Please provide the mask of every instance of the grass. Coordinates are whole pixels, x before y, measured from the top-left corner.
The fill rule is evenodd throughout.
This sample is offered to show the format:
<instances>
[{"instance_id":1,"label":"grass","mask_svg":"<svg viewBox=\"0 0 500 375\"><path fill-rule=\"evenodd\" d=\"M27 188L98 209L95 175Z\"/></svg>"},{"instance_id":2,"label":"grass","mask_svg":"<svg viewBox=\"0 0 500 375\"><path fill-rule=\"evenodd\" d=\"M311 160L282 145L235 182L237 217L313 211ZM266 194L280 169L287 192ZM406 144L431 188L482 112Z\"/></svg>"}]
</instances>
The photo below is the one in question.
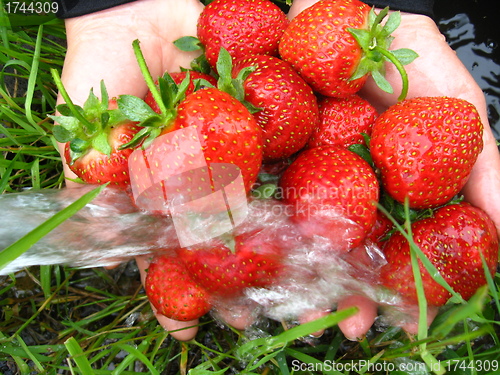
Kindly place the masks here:
<instances>
[{"instance_id":1,"label":"grass","mask_svg":"<svg viewBox=\"0 0 500 375\"><path fill-rule=\"evenodd\" d=\"M209 316L202 318L196 339L186 343L176 341L158 325L141 287L138 271L134 263L126 263L111 271L99 268L81 270L62 266L38 266L0 278L0 374L186 374L340 374L428 374L432 373L469 374L498 373L500 366L499 314L498 273L468 302L460 301L444 306L428 330L422 314L418 335L410 336L398 328L387 325L383 320L378 320L365 339L359 342L348 342L337 327L337 322L355 311L349 310L331 314L314 322L298 326L292 322L279 322L263 319L245 333L222 325ZM51 134L52 123L48 117L54 110L56 92L50 72L50 68L61 69L65 52L64 24L52 16L19 16L0 13L0 119L2 123L0 141L0 193L7 194L28 188L43 189L57 189L63 187L62 164ZM23 243L10 247L10 254L15 257L37 238L32 232ZM328 328L322 338L310 338L309 334L321 328ZM43 235L56 220L57 216L38 231ZM414 259L421 257L417 250L413 252ZM73 208L63 214L69 215L78 208Z\"/></svg>"}]
</instances>

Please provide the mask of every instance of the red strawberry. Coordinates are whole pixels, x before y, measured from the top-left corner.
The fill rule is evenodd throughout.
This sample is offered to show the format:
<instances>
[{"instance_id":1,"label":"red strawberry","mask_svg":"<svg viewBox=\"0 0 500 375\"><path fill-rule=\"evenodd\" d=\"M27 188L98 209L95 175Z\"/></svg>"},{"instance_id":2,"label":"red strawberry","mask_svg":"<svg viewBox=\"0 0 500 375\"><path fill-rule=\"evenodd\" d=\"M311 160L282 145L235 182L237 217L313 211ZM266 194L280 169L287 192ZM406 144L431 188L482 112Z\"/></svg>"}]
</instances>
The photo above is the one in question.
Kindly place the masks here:
<instances>
[{"instance_id":1,"label":"red strawberry","mask_svg":"<svg viewBox=\"0 0 500 375\"><path fill-rule=\"evenodd\" d=\"M387 58L398 60L404 64L411 62L417 56L414 52L407 50L391 51L390 55L382 51L388 49L392 39L388 36L399 24L399 13L392 13L387 24L391 27L383 27L375 23L381 21L387 13L387 9L383 10L380 17L373 15L369 17L370 7L359 0L322 0L305 9L291 21L280 40L279 51L282 58L286 61L290 62L299 73L317 92L327 96L344 97L354 94L363 86L367 78L367 74L371 72L377 83L384 91L392 91L387 81L383 78L384 64ZM405 96L407 83L404 79L403 92ZM373 20L373 25L369 24L369 20Z\"/></svg>"},{"instance_id":2,"label":"red strawberry","mask_svg":"<svg viewBox=\"0 0 500 375\"><path fill-rule=\"evenodd\" d=\"M479 287L486 284L485 272L482 264L481 253L484 257L490 274L494 274L498 261L498 239L496 230L493 222L481 209L474 207L467 203L460 203L442 207L436 210L433 217L420 220L412 223L412 231L414 242L430 260L450 286L466 300L470 298ZM411 265L409 243L400 232L395 232L388 241L383 250L388 263L381 270L382 281L385 286L398 292L407 300L413 303L417 302L416 290ZM427 302L432 305L443 305L452 295L435 281L419 261Z\"/></svg>"},{"instance_id":3,"label":"red strawberry","mask_svg":"<svg viewBox=\"0 0 500 375\"><path fill-rule=\"evenodd\" d=\"M159 77L159 91L149 79L152 92L160 108L160 113L154 112L149 105L139 98L129 95L121 95L119 102L121 111L131 120L139 121L146 129L139 134L139 140L144 139L142 152L136 153L131 161L133 168L133 191L136 204L145 210L164 213L170 205L182 210L187 209L200 204L194 211L201 212L227 210L226 204L220 199L210 199L210 195L216 190L220 193L221 188L230 185L229 189L236 194L226 198L229 200L245 198L244 193L250 191L257 178L262 161L262 131L249 110L233 96L217 88L202 88L184 97L183 90L187 86L179 87L166 77ZM132 45L140 60L144 76L149 77L137 40ZM190 216L185 211L181 217ZM185 203L189 202L193 204L181 207ZM240 203L231 202L231 207ZM231 69L227 69L229 80ZM228 61L230 57L224 49ZM209 170L204 170L208 163Z\"/></svg>"},{"instance_id":4,"label":"red strawberry","mask_svg":"<svg viewBox=\"0 0 500 375\"><path fill-rule=\"evenodd\" d=\"M208 293L192 279L183 262L175 256L165 255L156 257L150 265L147 272L145 283L145 291L149 300L159 313L171 319L182 321L188 321L196 319L204 315L211 309L211 305L209 301Z\"/></svg>"},{"instance_id":5,"label":"red strawberry","mask_svg":"<svg viewBox=\"0 0 500 375\"><path fill-rule=\"evenodd\" d=\"M66 161L73 172L85 182L89 184L102 184L110 182L112 186L125 187L129 186L130 182L128 167L128 159L133 150L129 148L123 149L119 147L129 142L140 129L135 123L127 121L108 130L107 140L111 149L109 154L103 152L91 146L83 153L76 158L71 148L71 142L67 142L65 146L64 154Z\"/></svg>"},{"instance_id":6,"label":"red strawberry","mask_svg":"<svg viewBox=\"0 0 500 375\"><path fill-rule=\"evenodd\" d=\"M231 183L236 193L250 191L257 178L262 162L262 131L247 108L232 96L216 88L204 88L190 94L174 108L170 108L166 115L152 116L153 121L157 121L158 127L150 126L151 136L161 136L153 140L144 142L147 146L140 154L136 153L132 161L133 176L132 180L136 195L140 192L146 193L137 204L148 210L164 210L164 196L175 190L177 201L172 203L179 204L205 197L221 187ZM121 96L123 111L127 111L127 104L132 103L132 108L141 108L138 114L147 113L147 104L137 98ZM241 187L237 178L239 171L227 169L223 164L234 164L241 172ZM175 130L192 129L196 132L192 136ZM219 210L219 205L214 201L217 205L210 209ZM205 165L209 165L209 170L204 169ZM208 204L214 203L205 199ZM147 116L144 121L150 121Z\"/></svg>"},{"instance_id":7,"label":"red strawberry","mask_svg":"<svg viewBox=\"0 0 500 375\"><path fill-rule=\"evenodd\" d=\"M202 79L207 81L213 85L213 86L217 86L217 80L213 76L203 73L195 71L189 71L190 81L185 93L186 96L190 94L195 91L195 84L196 80ZM150 90L149 89L144 99L144 101L157 113L161 113L161 109L159 107ZM184 71L178 72L169 73L174 82L178 85L180 85L187 75L188 71Z\"/></svg>"},{"instance_id":8,"label":"red strawberry","mask_svg":"<svg viewBox=\"0 0 500 375\"><path fill-rule=\"evenodd\" d=\"M303 233L307 235L317 234L332 240L343 250L347 250L356 246L363 240L375 221L376 217L376 205L379 195L379 188L377 179L369 164L356 154L346 149L336 146L323 146L303 151L284 173L280 181L280 189L284 202L294 206L296 213L294 217Z\"/></svg>"},{"instance_id":9,"label":"red strawberry","mask_svg":"<svg viewBox=\"0 0 500 375\"><path fill-rule=\"evenodd\" d=\"M208 245L203 245L190 248L182 248L178 250L178 254L195 280L212 294L224 297L236 296L242 293L245 288L252 287L265 287L271 285L277 281L283 268L281 247L265 236L266 231L259 231L237 235L228 243L221 240L216 240Z\"/></svg>"},{"instance_id":10,"label":"red strawberry","mask_svg":"<svg viewBox=\"0 0 500 375\"><path fill-rule=\"evenodd\" d=\"M229 163L234 164L240 168L246 191L249 191L256 180L262 163L262 131L249 111L237 100L230 95L216 88L206 88L193 93L180 103L177 109L177 116L172 125L176 129L181 129L189 126L197 129L203 153L208 164L213 163Z\"/></svg>"},{"instance_id":11,"label":"red strawberry","mask_svg":"<svg viewBox=\"0 0 500 375\"><path fill-rule=\"evenodd\" d=\"M366 100L356 95L353 95L346 98L341 98L323 97L318 101L320 114L320 120L319 125L312 134L308 142L308 147L316 147L322 145L334 145L346 148L354 144L365 144L363 133L370 135L372 127L378 114L374 107Z\"/></svg>"},{"instance_id":12,"label":"red strawberry","mask_svg":"<svg viewBox=\"0 0 500 375\"><path fill-rule=\"evenodd\" d=\"M410 207L419 209L438 206L446 203L458 193L467 181L472 168L482 148L482 125L477 111L473 105L462 99L443 97L423 97L403 101L391 107L378 117L373 128L370 144L370 148L374 163L380 169L382 183L389 194L398 201L404 203L406 197L409 198Z\"/></svg>"},{"instance_id":13,"label":"red strawberry","mask_svg":"<svg viewBox=\"0 0 500 375\"><path fill-rule=\"evenodd\" d=\"M289 157L304 147L311 133L315 128L318 122L318 107L316 98L312 90L290 65L276 57L264 55L255 55L243 59L236 62L233 69L233 74L235 78L244 67L256 66L256 70L251 73L244 82L245 100L261 110L253 114L263 131L264 141L263 153L265 162Z\"/></svg>"},{"instance_id":14,"label":"red strawberry","mask_svg":"<svg viewBox=\"0 0 500 375\"><path fill-rule=\"evenodd\" d=\"M234 60L250 55L259 54L277 55L279 40L288 23L285 13L277 6L268 0L215 0L205 7L198 20L197 36L205 48L205 54L208 62L215 69L219 53L219 49L223 47L227 50Z\"/></svg>"},{"instance_id":15,"label":"red strawberry","mask_svg":"<svg viewBox=\"0 0 500 375\"><path fill-rule=\"evenodd\" d=\"M367 237L371 242L375 244L380 248L384 247L386 237L388 237L389 233L394 227L392 221L384 214L377 209L376 220L373 226L367 235Z\"/></svg>"},{"instance_id":16,"label":"red strawberry","mask_svg":"<svg viewBox=\"0 0 500 375\"><path fill-rule=\"evenodd\" d=\"M82 117L78 118L71 111L70 107L65 104L58 106L61 116L50 116L60 124L54 127L54 136L58 142L65 143L64 152L64 157L70 169L85 182L91 184L102 184L110 182L112 186L124 188L130 184L128 169L128 159L133 150L132 148L120 148L131 141L136 134L141 128L137 123L127 120L117 109L116 99L108 100L106 89L102 83L101 87L102 99L98 99L91 90L89 96L80 112Z\"/></svg>"}]
</instances>

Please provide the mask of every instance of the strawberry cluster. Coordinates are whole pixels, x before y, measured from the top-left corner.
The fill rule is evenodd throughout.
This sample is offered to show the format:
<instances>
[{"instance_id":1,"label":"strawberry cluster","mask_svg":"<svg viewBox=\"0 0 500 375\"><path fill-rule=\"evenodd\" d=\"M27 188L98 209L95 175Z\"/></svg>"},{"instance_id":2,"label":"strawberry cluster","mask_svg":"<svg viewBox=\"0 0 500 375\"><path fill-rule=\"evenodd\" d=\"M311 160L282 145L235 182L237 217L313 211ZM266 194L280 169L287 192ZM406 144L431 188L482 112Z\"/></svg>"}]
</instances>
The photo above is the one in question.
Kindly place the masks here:
<instances>
[{"instance_id":1,"label":"strawberry cluster","mask_svg":"<svg viewBox=\"0 0 500 375\"><path fill-rule=\"evenodd\" d=\"M482 147L482 125L474 105L460 99L447 97L425 97L405 99L408 84L403 67L418 56L408 49L390 50L391 34L399 24L399 14L395 11L383 25L388 9L377 14L359 0L321 0L289 22L282 10L268 0L216 0L206 6L198 21L198 38L188 37L178 41L178 47L202 50L190 69L161 76L155 82L144 73L151 89L144 99L123 95L115 102L104 95L100 102L92 93L82 109L69 103L60 107L54 133L59 142L66 143L66 160L71 169L86 183L109 183L125 189L130 185L127 157L136 148L153 157L172 145L156 141L163 135L191 127L197 131L206 164L225 163L236 165L241 172L244 191L252 196L248 202L269 202L270 209L250 211L248 220L232 232L193 246L179 247L152 260L144 286L150 301L160 313L175 320L194 320L228 299L241 298L250 291L288 286L298 282L321 284L331 264L314 263L321 271L304 267L316 249L328 253L331 261L348 263L349 280L359 280L392 290L411 303L418 301L410 258L417 247L442 277L436 281L429 266L419 265L428 304L443 305L453 294L468 299L486 280L485 272L495 272L498 256L498 240L494 224L482 210L455 199L467 181ZM385 63L392 62L402 74L403 87L399 103L380 113L358 93L370 75L385 92L393 90L383 75ZM154 159L171 176L179 175L183 165L196 163L187 151L183 160ZM375 246L383 252L385 265L375 267L361 250ZM280 208L279 220L268 221L276 207ZM134 176L139 181L146 179L145 175Z\"/></svg>"}]
</instances>

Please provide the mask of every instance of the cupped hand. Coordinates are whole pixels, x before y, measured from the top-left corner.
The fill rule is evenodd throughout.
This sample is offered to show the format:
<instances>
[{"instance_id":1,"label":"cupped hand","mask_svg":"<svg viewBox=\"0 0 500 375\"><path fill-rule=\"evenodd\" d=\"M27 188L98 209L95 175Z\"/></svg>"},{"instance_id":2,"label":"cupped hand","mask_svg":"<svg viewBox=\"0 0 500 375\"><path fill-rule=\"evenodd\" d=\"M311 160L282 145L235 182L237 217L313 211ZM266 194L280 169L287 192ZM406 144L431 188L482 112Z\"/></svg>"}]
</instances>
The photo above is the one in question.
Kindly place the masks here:
<instances>
[{"instance_id":1,"label":"cupped hand","mask_svg":"<svg viewBox=\"0 0 500 375\"><path fill-rule=\"evenodd\" d=\"M68 49L62 75L63 83L73 101L77 104L83 104L92 86L97 95L100 81L105 81L110 97L127 94L143 97L147 88L136 61L132 48L132 42L138 38L152 76L157 77L167 71L171 72L178 71L180 66L187 67L196 54L178 51L172 42L181 36L196 35L196 23L203 6L198 0L141 0L84 16L66 20ZM488 123L485 101L482 92L461 62L449 47L432 19L421 15L402 14L402 25L394 34L393 49L404 47L414 49L420 57L407 67L410 83L408 97L443 95L461 97L476 105L485 126L484 139L484 148L473 170L470 180L464 189L467 200L488 212L500 229L500 198L495 194L500 188L500 159L494 138ZM361 311L341 327L346 337L354 339L365 335L376 315L376 302L364 299L349 298L339 303L339 309L355 305ZM382 111L396 102L401 85L399 76L395 69L388 67L387 77L396 91L392 95L381 92L370 79L361 93ZM158 322L180 340L188 340L195 337L197 321L178 322L157 314ZM295 0L289 14L291 19L302 10L316 2L316 0ZM143 279L148 265L148 258L137 258ZM306 321L315 316L314 312L300 320ZM243 328L250 322L243 319L244 323L235 323ZM65 169L66 177L75 177L70 171ZM410 325L406 328L412 332Z\"/></svg>"},{"instance_id":2,"label":"cupped hand","mask_svg":"<svg viewBox=\"0 0 500 375\"><path fill-rule=\"evenodd\" d=\"M485 99L483 92L456 54L449 46L433 20L426 16L402 13L401 26L392 34L395 38L392 44L391 49L406 48L412 49L420 55L415 61L406 66L409 82L408 98L423 96L446 96L464 99L475 105L477 109L484 127L483 136L483 149L473 169L468 182L463 190L464 197L468 202L486 211L495 223L500 234L500 197L497 193L500 189L500 157L494 136L489 124ZM368 81L361 93L381 111L396 102L401 89L401 80L394 66L388 66L386 78L390 81L394 89L394 94L387 94L378 89L372 79Z\"/></svg>"},{"instance_id":3,"label":"cupped hand","mask_svg":"<svg viewBox=\"0 0 500 375\"><path fill-rule=\"evenodd\" d=\"M394 39L390 49L409 48L418 53L419 57L413 62L406 66L409 82L408 98L423 96L447 96L465 99L476 106L484 126L483 138L484 146L472 171L470 179L462 191L466 200L487 212L495 223L498 231L500 233L500 177L500 155L488 119L484 94L467 69L447 43L436 24L430 17L401 12L401 26L393 33ZM369 328L374 319L375 302L367 299L348 298L339 302L339 309L356 305L360 311L340 328L349 339L363 336ZM396 103L402 86L400 75L394 66L388 64L386 75L394 90L394 94L388 94L380 90L372 79L368 80L360 94L368 100L381 112ZM290 20L302 11L319 0L295 0L288 14ZM416 333L417 325L410 320L402 326L410 333ZM432 321L435 311L430 311L428 325Z\"/></svg>"},{"instance_id":4,"label":"cupped hand","mask_svg":"<svg viewBox=\"0 0 500 375\"><path fill-rule=\"evenodd\" d=\"M83 105L91 87L99 97L100 82L104 79L110 98L126 94L144 97L148 89L140 70L132 48L132 42L138 39L153 79L160 76L166 71L172 72L179 71L181 66L189 69L190 61L197 55L180 51L171 43L180 37L190 35L195 36L197 20L204 6L197 0L141 0L86 15L65 20L67 36L67 50L62 75L62 81L70 97L75 104ZM158 322L175 337L181 340L189 340L197 333L197 321L185 322L178 322L157 314ZM143 278L148 265L148 258L138 258L137 262ZM65 176L71 178L76 176L65 166ZM75 184L68 180L67 188ZM58 103L64 102L59 96Z\"/></svg>"}]
</instances>

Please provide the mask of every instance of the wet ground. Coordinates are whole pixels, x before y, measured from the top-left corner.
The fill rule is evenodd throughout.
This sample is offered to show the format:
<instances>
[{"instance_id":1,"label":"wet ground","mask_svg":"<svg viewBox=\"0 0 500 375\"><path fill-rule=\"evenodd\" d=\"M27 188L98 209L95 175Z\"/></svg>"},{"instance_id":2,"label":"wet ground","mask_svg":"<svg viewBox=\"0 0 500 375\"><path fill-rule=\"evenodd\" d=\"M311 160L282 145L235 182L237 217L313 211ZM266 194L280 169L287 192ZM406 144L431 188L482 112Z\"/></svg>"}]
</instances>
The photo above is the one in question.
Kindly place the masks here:
<instances>
[{"instance_id":1,"label":"wet ground","mask_svg":"<svg viewBox=\"0 0 500 375\"><path fill-rule=\"evenodd\" d=\"M435 17L442 32L446 37L448 42L471 73L485 94L487 102L490 124L494 130L496 138L500 141L500 35L497 17L499 13L491 8L492 0L436 0Z\"/></svg>"}]
</instances>

